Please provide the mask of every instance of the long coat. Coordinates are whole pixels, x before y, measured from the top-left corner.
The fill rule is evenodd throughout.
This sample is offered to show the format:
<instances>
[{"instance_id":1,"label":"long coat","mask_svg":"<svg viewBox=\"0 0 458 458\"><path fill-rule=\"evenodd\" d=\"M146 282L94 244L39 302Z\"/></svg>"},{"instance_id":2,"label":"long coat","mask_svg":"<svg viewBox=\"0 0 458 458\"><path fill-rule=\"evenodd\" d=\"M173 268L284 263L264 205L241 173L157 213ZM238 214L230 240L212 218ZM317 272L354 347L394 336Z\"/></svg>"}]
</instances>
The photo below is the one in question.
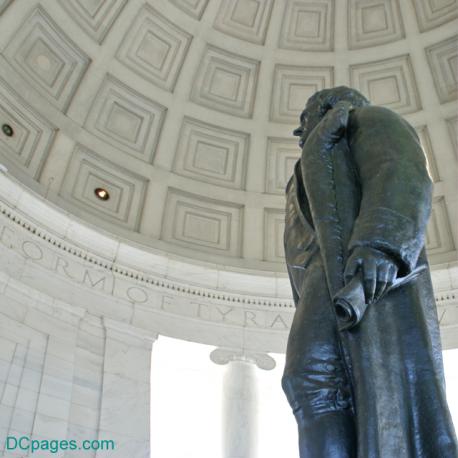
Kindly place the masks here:
<instances>
[{"instance_id":1,"label":"long coat","mask_svg":"<svg viewBox=\"0 0 458 458\"><path fill-rule=\"evenodd\" d=\"M381 107L368 106L356 109L351 113L344 138L327 157L315 153L307 142L286 189L285 252L288 271L295 303L321 300L323 307L330 307L336 288L343 283L342 270L335 267L331 283L324 272L304 289L304 284L315 263L333 263L332 257L341 257L335 265L343 266L352 249L359 246L373 247L390 255L400 264L399 276L407 274L419 265L427 263L424 245L424 236L431 205L432 184L426 169L425 157L414 129L396 113ZM358 457L449 458L457 456L456 441L445 395L439 328L429 269L415 280L387 294L378 302L370 305L360 324L353 330L340 332L351 383L356 426ZM337 240L342 245L342 253L333 253L327 248ZM326 208L337 213L326 220ZM334 194L334 199L329 199L330 189Z\"/></svg>"}]
</instances>

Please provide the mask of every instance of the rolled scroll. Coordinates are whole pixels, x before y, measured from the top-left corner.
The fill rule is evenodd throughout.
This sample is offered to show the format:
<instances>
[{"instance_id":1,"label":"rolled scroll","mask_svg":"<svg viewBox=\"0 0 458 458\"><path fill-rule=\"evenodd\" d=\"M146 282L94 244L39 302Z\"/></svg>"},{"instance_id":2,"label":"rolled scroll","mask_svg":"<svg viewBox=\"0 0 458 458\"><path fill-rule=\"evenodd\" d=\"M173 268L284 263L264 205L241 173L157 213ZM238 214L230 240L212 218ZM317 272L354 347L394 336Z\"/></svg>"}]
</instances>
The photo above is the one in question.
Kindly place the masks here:
<instances>
[{"instance_id":1,"label":"rolled scroll","mask_svg":"<svg viewBox=\"0 0 458 458\"><path fill-rule=\"evenodd\" d=\"M348 330L357 325L362 319L369 304L366 304L361 271L356 274L350 282L337 292L333 299L333 302L338 323L338 327L339 331ZM389 288L387 288L379 300L389 292L417 278L428 266L422 265L414 269L410 274L396 280Z\"/></svg>"}]
</instances>

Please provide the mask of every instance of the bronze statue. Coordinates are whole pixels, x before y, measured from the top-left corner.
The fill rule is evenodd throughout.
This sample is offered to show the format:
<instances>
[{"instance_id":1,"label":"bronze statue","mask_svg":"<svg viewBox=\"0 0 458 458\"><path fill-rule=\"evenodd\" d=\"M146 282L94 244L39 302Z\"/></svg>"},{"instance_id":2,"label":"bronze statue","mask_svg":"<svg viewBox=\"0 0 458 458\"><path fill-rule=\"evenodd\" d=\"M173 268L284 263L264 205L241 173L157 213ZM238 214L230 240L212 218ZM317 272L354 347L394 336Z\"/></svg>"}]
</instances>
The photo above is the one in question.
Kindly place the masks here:
<instances>
[{"instance_id":1,"label":"bronze statue","mask_svg":"<svg viewBox=\"0 0 458 458\"><path fill-rule=\"evenodd\" d=\"M284 241L286 260L296 310L289 337L282 385L298 423L300 456L304 458L454 458L458 456L456 439L445 396L442 360L437 314L424 245L424 235L431 208L432 183L428 174L424 154L415 131L404 119L388 109L371 105L359 92L345 86L316 92L307 102L294 135L299 136L302 154L286 187L286 211Z\"/></svg>"}]
</instances>

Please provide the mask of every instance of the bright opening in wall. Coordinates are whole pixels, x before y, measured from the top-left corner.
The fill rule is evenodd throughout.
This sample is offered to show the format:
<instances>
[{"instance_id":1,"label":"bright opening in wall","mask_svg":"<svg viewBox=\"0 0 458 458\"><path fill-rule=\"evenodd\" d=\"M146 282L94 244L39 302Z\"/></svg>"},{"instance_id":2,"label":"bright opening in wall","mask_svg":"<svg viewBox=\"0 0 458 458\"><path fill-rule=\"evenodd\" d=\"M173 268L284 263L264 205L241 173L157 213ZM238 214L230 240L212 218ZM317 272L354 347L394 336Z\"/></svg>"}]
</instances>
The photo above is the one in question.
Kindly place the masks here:
<instances>
[{"instance_id":1,"label":"bright opening in wall","mask_svg":"<svg viewBox=\"0 0 458 458\"><path fill-rule=\"evenodd\" d=\"M223 429L226 420L224 406L230 393L223 393L225 375L230 368L226 365L217 365L210 360L210 354L215 347L173 339L161 336L154 344L152 355L151 386L151 458L224 458L223 445L227 431ZM277 363L275 369L267 371L254 367L257 398L257 409L252 414L257 420L256 455L263 458L286 457L297 458L296 445L297 440L295 422L280 386L280 381L284 364L284 355L272 355ZM241 419L240 434L244 434L245 428Z\"/></svg>"},{"instance_id":2,"label":"bright opening in wall","mask_svg":"<svg viewBox=\"0 0 458 458\"><path fill-rule=\"evenodd\" d=\"M443 352L443 356L445 373L447 395L447 399L448 403L451 413L454 424L456 431L458 428L458 349L454 349L452 350L447 350Z\"/></svg>"},{"instance_id":3,"label":"bright opening in wall","mask_svg":"<svg viewBox=\"0 0 458 458\"><path fill-rule=\"evenodd\" d=\"M209 356L215 347L161 336L153 345L151 377L151 458L224 458L223 446L224 440L224 396L229 393L223 393L224 378L229 366L220 366L213 363ZM255 414L258 426L256 445L256 456L264 458L298 458L296 425L288 404L281 389L280 382L284 364L284 355L275 354L276 366L274 370L266 371L256 368L257 408ZM455 424L458 424L458 349L443 352L449 404ZM244 424L240 423L240 434L244 434Z\"/></svg>"}]
</instances>

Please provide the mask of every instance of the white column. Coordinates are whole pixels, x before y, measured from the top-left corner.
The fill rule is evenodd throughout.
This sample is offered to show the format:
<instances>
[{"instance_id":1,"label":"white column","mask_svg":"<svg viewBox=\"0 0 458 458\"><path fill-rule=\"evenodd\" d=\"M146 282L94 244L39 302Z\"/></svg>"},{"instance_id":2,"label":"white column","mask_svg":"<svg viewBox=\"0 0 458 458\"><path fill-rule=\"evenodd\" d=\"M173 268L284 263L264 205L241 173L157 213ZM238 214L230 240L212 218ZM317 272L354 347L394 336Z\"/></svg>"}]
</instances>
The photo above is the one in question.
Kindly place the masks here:
<instances>
[{"instance_id":1,"label":"white column","mask_svg":"<svg viewBox=\"0 0 458 458\"><path fill-rule=\"evenodd\" d=\"M104 323L106 334L102 392L99 431L99 439L111 440L115 441L115 450L97 450L96 458L150 458L150 366L152 345L157 336L134 327L104 318Z\"/></svg>"},{"instance_id":2,"label":"white column","mask_svg":"<svg viewBox=\"0 0 458 458\"><path fill-rule=\"evenodd\" d=\"M254 353L249 353L237 350L218 348L211 353L210 358L215 364L228 364L224 377L223 388L223 458L256 458L256 454L258 438L258 422L257 418L258 406L256 371L256 366L265 370L269 370L275 368L275 360L266 354Z\"/></svg>"}]
</instances>

